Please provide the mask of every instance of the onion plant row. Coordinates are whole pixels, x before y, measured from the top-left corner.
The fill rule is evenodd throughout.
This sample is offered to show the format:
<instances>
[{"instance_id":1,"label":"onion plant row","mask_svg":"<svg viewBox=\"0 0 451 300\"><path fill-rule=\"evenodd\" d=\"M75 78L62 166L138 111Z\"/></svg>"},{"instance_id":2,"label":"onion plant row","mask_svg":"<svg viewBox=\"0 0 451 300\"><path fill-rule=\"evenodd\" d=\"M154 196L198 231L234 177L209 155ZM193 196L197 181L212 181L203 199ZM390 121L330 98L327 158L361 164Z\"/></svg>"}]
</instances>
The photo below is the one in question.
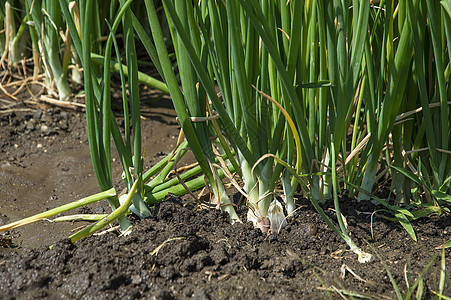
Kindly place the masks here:
<instances>
[{"instance_id":1,"label":"onion plant row","mask_svg":"<svg viewBox=\"0 0 451 300\"><path fill-rule=\"evenodd\" d=\"M242 222L224 186L224 182L232 182L245 198L249 209L247 218L263 231L279 232L296 209L295 196L307 197L321 216L364 262L371 257L355 245L340 210L340 193L345 188L360 201L374 200L392 214L416 240L411 221L432 213L450 213L451 159L450 127L451 21L451 2L427 0L399 1L281 1L261 0L195 1L147 0L140 6L131 6L132 1L120 1L114 14L107 16L108 37L102 45L102 58L93 52L93 45L97 45L92 29L99 16L95 14L96 1L75 1L80 13L80 32L65 0L58 1L84 71L87 126L94 170L101 189L108 192L116 180L111 175L111 138L121 158L127 191L121 202L116 194L109 198L113 213L77 234L73 240L99 229L110 221L118 219L123 232L130 227L125 215L129 209L141 217L150 216L148 206L163 199L170 191L182 194L208 184L214 195L217 207L229 213L232 222ZM141 140L139 84L143 75L138 68L136 44L139 40L169 92L186 141L171 154L148 171L143 170ZM111 110L110 84L113 65L122 80L125 134L121 134ZM168 179L168 173L189 145L199 165L174 179ZM382 199L375 196L376 189L384 177L391 183L389 197ZM334 198L335 222L321 209L321 203L330 198ZM115 40L118 27L123 34L123 50Z\"/></svg>"}]
</instances>

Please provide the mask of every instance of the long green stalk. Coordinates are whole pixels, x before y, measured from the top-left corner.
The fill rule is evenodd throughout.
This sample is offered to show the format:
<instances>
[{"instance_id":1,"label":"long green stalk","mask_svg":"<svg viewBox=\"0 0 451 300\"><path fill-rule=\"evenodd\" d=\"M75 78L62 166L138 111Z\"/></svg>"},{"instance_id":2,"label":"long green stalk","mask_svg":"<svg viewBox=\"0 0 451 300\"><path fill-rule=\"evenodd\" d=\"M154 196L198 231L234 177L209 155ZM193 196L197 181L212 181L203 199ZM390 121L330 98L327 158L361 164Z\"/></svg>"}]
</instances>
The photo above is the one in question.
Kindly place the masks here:
<instances>
[{"instance_id":1,"label":"long green stalk","mask_svg":"<svg viewBox=\"0 0 451 300\"><path fill-rule=\"evenodd\" d=\"M148 86L152 88L160 91L164 94L169 94L169 90L167 88L166 84L142 72L138 72L138 78L139 82ZM117 63L118 62L111 62L111 69L116 72L119 73L120 67L120 65L125 76L128 76L128 71L126 65ZM99 55L92 52L91 57L93 63L99 65L104 65L104 56Z\"/></svg>"},{"instance_id":2,"label":"long green stalk","mask_svg":"<svg viewBox=\"0 0 451 300\"><path fill-rule=\"evenodd\" d=\"M114 188L92 195L70 203L64 205L30 217L14 222L1 226L0 227L0 231L4 231L13 229L22 226L36 222L70 210L88 205L97 202L106 198L112 197L116 195L116 192Z\"/></svg>"},{"instance_id":3,"label":"long green stalk","mask_svg":"<svg viewBox=\"0 0 451 300\"><path fill-rule=\"evenodd\" d=\"M92 0L87 0L83 15L80 21L84 24L82 38L82 54L84 67L85 89L86 115L88 134L89 145L95 174L102 190L110 189L112 185L110 172L108 173L110 161L106 160L106 157L109 157L109 140L102 140L102 133L99 132L99 123L96 103L94 97L93 85L92 68L90 59L91 49L91 31L90 31L92 19ZM108 200L113 210L116 210L120 204L116 195ZM130 224L124 216L120 216L119 221L122 230L127 230ZM104 112L105 123L108 129L110 122L109 111ZM99 147L103 141L106 148ZM105 132L109 137L110 132L109 130Z\"/></svg>"},{"instance_id":4,"label":"long green stalk","mask_svg":"<svg viewBox=\"0 0 451 300\"><path fill-rule=\"evenodd\" d=\"M170 92L180 122L191 148L214 191L216 197L223 205L224 210L228 211L232 220L238 221L239 218L229 200L227 196L222 191L222 184L216 181L217 176L215 175L216 171L211 169L209 164L206 158L210 152L211 144L205 144L208 140L204 131L199 132L195 132L187 111L182 94L180 92L169 58L163 38L153 1L146 1L146 6L152 32L163 73ZM193 101L196 98L188 100Z\"/></svg>"},{"instance_id":5,"label":"long green stalk","mask_svg":"<svg viewBox=\"0 0 451 300\"><path fill-rule=\"evenodd\" d=\"M394 60L393 67L388 78L388 83L387 92L382 105L375 138L373 139L373 143L366 147L372 147L365 173L363 178L361 187L366 191L371 192L373 186L378 164L380 153L386 141L387 136L392 128L396 116L399 112L399 108L404 94L412 57L411 26L404 26L401 34L399 43ZM359 199L368 199L368 197L360 192Z\"/></svg>"},{"instance_id":6,"label":"long green stalk","mask_svg":"<svg viewBox=\"0 0 451 300\"><path fill-rule=\"evenodd\" d=\"M447 150L449 149L449 129L450 120L449 117L449 109L447 101L446 85L444 75L444 69L445 71L442 49L442 38L441 27L439 23L441 19L441 7L436 1L426 0L427 6L428 18L430 26L432 44L435 63L437 84L437 88L439 92L440 112L440 118L441 120L440 125L442 129L441 132L441 141L440 145L442 149ZM438 171L438 177L443 180L446 175L445 172L447 165L448 155L440 155L440 161Z\"/></svg>"}]
</instances>

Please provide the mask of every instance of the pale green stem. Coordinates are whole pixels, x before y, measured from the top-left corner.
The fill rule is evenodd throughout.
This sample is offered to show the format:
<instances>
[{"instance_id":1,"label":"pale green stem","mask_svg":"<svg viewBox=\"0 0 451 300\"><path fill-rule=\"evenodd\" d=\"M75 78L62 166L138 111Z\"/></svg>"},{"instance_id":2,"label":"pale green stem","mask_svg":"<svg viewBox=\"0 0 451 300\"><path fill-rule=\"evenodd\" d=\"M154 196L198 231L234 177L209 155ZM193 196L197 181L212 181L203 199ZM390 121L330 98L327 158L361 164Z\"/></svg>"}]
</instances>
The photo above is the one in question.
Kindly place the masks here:
<instances>
[{"instance_id":1,"label":"pale green stem","mask_svg":"<svg viewBox=\"0 0 451 300\"><path fill-rule=\"evenodd\" d=\"M291 179L289 174L288 172L283 175L282 180L283 187L285 198L288 215L295 211L294 196L295 190L293 187L293 181L297 181L295 178Z\"/></svg>"},{"instance_id":2,"label":"pale green stem","mask_svg":"<svg viewBox=\"0 0 451 300\"><path fill-rule=\"evenodd\" d=\"M263 217L267 217L268 210L273 198L272 191L269 191L269 187L271 178L271 174L273 170L273 166L266 163L262 170L262 171L258 180L259 201L258 206L260 212Z\"/></svg>"},{"instance_id":3,"label":"pale green stem","mask_svg":"<svg viewBox=\"0 0 451 300\"><path fill-rule=\"evenodd\" d=\"M236 222L241 222L241 221L233 206L231 201L219 177L218 178L217 183L217 187L218 189L215 194L218 199L219 197L220 206L221 204L221 209L229 214L232 224ZM214 190L216 190L216 186L213 186Z\"/></svg>"},{"instance_id":4,"label":"pale green stem","mask_svg":"<svg viewBox=\"0 0 451 300\"><path fill-rule=\"evenodd\" d=\"M241 169L243 174L244 188L245 192L247 193L249 198L248 200L248 204L253 207L251 209L257 210L258 212L258 208L259 190L258 183L255 176L251 173L252 168L244 158L242 158L241 161Z\"/></svg>"},{"instance_id":5,"label":"pale green stem","mask_svg":"<svg viewBox=\"0 0 451 300\"><path fill-rule=\"evenodd\" d=\"M323 175L322 182L322 189L323 199L328 199L332 197L332 187L331 180L332 178L329 173L327 166L330 166L330 158L329 149L327 149L326 154L326 156L324 162L325 166L323 168L323 172L325 172L329 174Z\"/></svg>"},{"instance_id":6,"label":"pale green stem","mask_svg":"<svg viewBox=\"0 0 451 300\"><path fill-rule=\"evenodd\" d=\"M360 192L358 197L358 201L367 200L371 198L367 195L371 194L377 170L378 164L378 160L374 155L370 155L367 164L363 179L362 181L361 188L367 192L368 194Z\"/></svg>"},{"instance_id":7,"label":"pale green stem","mask_svg":"<svg viewBox=\"0 0 451 300\"><path fill-rule=\"evenodd\" d=\"M89 222L98 221L102 219L108 215L106 214L78 214L74 215L66 216L56 218L51 220L47 220L50 222L64 222L83 221L87 221Z\"/></svg>"}]
</instances>

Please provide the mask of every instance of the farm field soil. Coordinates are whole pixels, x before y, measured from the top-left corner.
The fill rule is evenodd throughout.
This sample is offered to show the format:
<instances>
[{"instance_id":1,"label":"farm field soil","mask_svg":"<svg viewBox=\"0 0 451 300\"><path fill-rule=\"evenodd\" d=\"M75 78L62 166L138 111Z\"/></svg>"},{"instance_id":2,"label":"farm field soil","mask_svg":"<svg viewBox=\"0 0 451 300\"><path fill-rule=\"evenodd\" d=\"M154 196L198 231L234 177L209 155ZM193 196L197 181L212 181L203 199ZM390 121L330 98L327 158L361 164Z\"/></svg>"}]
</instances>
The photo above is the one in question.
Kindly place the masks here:
<instances>
[{"instance_id":1,"label":"farm field soil","mask_svg":"<svg viewBox=\"0 0 451 300\"><path fill-rule=\"evenodd\" d=\"M0 299L273 299L340 299L338 290L346 297L346 291L387 299L397 298L387 270L391 273L403 294L419 277L423 278L425 299L434 298L439 285L441 252L435 248L451 238L451 218L447 215L424 218L414 223L418 242L413 241L400 224L386 220L381 209L368 202L359 203L342 195L342 211L355 242L375 257L370 263L360 264L344 243L322 220L307 200L298 199L298 209L280 234L265 235L248 223L230 225L226 214L219 211L202 209L194 204L186 205L186 200L170 196L153 208L153 217L145 220L132 220L135 228L129 236L119 237L115 232L86 238L73 244L64 238L84 223L52 223L45 221L13 230L0 236ZM83 113L54 107L42 107L24 111L17 110L0 115L0 225L100 192L91 166ZM167 99L143 108L143 140L146 168L155 163L175 145L179 129ZM75 210L75 213L105 213L110 211L105 201L87 208ZM445 282L445 295L451 296L451 285L449 281L451 252L448 248L445 253L448 278ZM120 166L117 158L113 164L115 181L121 191ZM332 202L326 202L323 207L329 216L335 219Z\"/></svg>"}]
</instances>

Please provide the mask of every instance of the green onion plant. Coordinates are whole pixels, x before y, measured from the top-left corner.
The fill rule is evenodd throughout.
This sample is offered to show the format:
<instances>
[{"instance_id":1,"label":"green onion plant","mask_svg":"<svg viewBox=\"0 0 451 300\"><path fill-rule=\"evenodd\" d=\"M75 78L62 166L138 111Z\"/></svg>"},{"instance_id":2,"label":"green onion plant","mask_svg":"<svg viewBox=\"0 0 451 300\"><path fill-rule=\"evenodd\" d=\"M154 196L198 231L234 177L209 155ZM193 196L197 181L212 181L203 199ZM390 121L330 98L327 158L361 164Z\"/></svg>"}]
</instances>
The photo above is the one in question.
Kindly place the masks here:
<instances>
[{"instance_id":1,"label":"green onion plant","mask_svg":"<svg viewBox=\"0 0 451 300\"><path fill-rule=\"evenodd\" d=\"M63 70L62 59L60 52L62 42L59 31L61 24L61 12L57 1L33 1L27 0L25 4L31 23L29 23L32 27L32 39L36 50L42 53L43 63L44 63L47 82L49 86L55 85L61 100L67 99L71 93L71 89L67 80L67 69Z\"/></svg>"},{"instance_id":2,"label":"green onion plant","mask_svg":"<svg viewBox=\"0 0 451 300\"><path fill-rule=\"evenodd\" d=\"M334 38L328 45L335 52L340 41L340 29L319 26L326 18L333 20L333 9L343 12L344 7L323 7L322 3L295 1L287 3L278 3L271 1L229 1L225 2L205 1L195 5L188 1L181 2L162 1L168 18L182 87L180 91L164 42L153 2L146 1L153 40L176 111L187 139L222 208L230 213L232 221L237 221L237 215L228 197L222 194L222 184L215 175L212 147L217 147L220 153L237 153L228 159L231 165L238 165L237 173L244 182L243 193L246 197L249 208L248 219L264 231L277 232L283 226L285 217L281 203L277 200L274 191L277 184L281 181L284 191L284 204L289 215L295 210L294 195L300 183L304 193L311 199L317 209L364 261L370 257L355 246L348 234L341 218L338 201L336 201L337 218L340 228L336 228L326 216L318 204L324 193L329 194L332 179L337 193L336 167L332 167L332 176L323 176L321 165L328 158L332 166L337 164L336 159L345 138L346 126L336 120L351 119L352 102L344 97L330 98L327 92L332 84L339 87L337 94L345 94L357 85L363 50L358 51L350 60L354 72L343 80L337 75L344 83L330 82L326 62L327 49L326 44L327 29L333 30ZM210 116L210 106L219 117L216 122L211 120L212 128L208 131L208 123L194 123L193 119ZM368 21L369 5L361 5L361 14L354 14L354 21L362 23L359 29ZM366 36L360 31L352 45L357 49ZM210 141L214 136L219 142L214 146ZM340 45L339 50L345 51L346 45ZM347 61L343 61L341 66L347 67Z\"/></svg>"},{"instance_id":3,"label":"green onion plant","mask_svg":"<svg viewBox=\"0 0 451 300\"><path fill-rule=\"evenodd\" d=\"M34 78L37 79L41 68L45 71L46 85L51 89L56 88L59 100L67 100L72 93L69 78L74 82L81 83L82 79L80 59L72 41L76 32L79 37L81 36L80 27L80 14L79 10L80 4L84 5L84 1L66 1L62 2L42 0L18 0L2 2L0 6L0 61L3 67L17 65L22 59L33 58L34 66ZM91 52L98 57L103 56L105 51L103 39L109 32L108 24L103 20L112 20L117 13L120 6L118 1L106 2L102 1L93 3L95 12L90 23L93 43ZM140 76L141 82L167 94L167 89L163 83L149 76ZM60 5L64 5L64 8L69 8L70 16L77 30L70 33L65 18L62 14ZM115 72L119 73L118 67L112 63L112 67ZM118 36L122 36L123 32L117 32ZM100 71L96 64L95 69ZM128 76L128 72L124 73Z\"/></svg>"}]
</instances>

